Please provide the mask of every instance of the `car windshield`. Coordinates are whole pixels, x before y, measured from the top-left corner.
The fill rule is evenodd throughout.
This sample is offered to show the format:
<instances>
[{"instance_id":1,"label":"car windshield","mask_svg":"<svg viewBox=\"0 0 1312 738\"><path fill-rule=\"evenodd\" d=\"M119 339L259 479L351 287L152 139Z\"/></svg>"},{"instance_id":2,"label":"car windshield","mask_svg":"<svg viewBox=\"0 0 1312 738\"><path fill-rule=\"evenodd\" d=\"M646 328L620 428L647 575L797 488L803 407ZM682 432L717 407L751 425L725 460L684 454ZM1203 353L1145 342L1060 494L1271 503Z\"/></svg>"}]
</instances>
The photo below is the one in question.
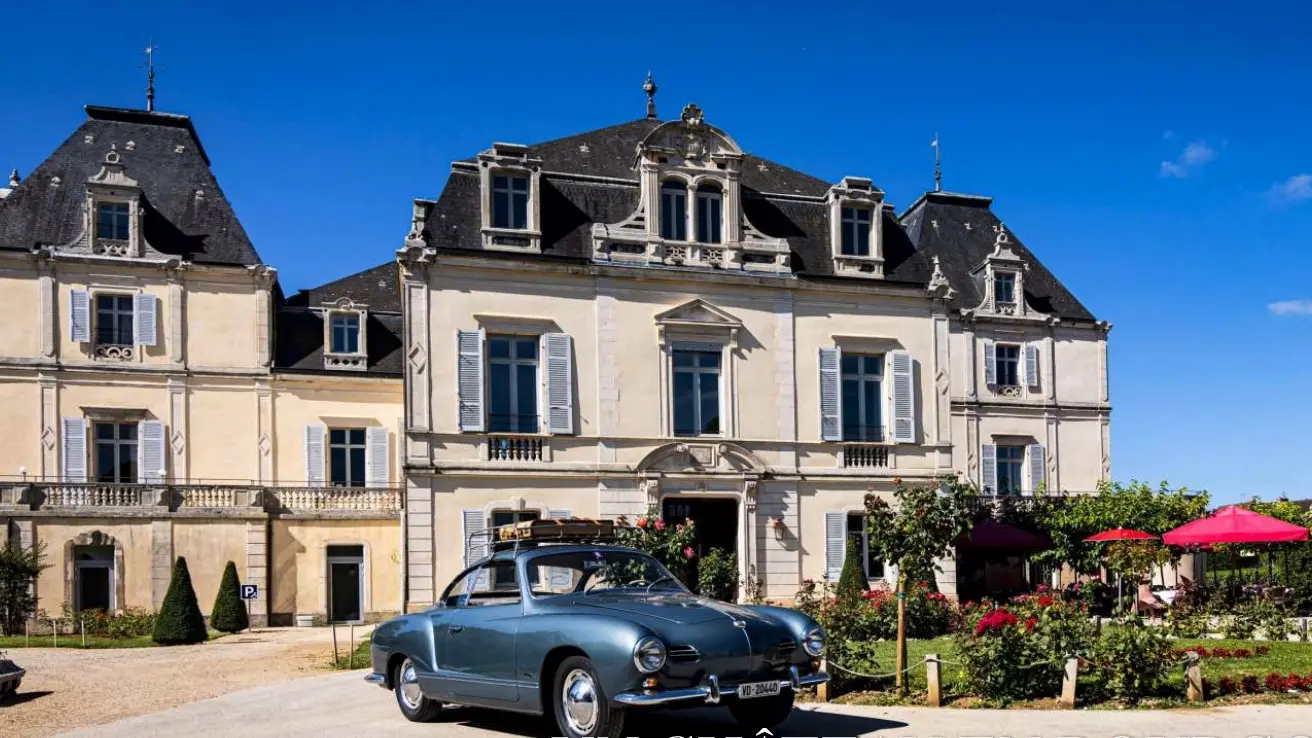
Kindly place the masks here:
<instances>
[{"instance_id":1,"label":"car windshield","mask_svg":"<svg viewBox=\"0 0 1312 738\"><path fill-rule=\"evenodd\" d=\"M639 552L594 550L556 553L538 556L527 562L527 573L533 596L545 596L578 592L589 593L622 589L650 591L686 591L682 584L653 557Z\"/></svg>"}]
</instances>

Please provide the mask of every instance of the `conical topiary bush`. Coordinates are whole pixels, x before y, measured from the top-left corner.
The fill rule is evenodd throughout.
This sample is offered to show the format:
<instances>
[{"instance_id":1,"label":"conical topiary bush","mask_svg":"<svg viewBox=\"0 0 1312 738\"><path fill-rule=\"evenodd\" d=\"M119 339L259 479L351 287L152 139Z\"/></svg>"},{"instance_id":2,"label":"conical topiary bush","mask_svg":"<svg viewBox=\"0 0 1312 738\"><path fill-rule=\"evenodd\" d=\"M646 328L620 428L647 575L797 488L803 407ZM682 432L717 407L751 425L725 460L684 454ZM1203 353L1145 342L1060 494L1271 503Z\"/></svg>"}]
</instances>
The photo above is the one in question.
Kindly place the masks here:
<instances>
[{"instance_id":1,"label":"conical topiary bush","mask_svg":"<svg viewBox=\"0 0 1312 738\"><path fill-rule=\"evenodd\" d=\"M163 603L157 615L153 637L154 642L164 645L191 644L206 641L208 636L204 619L199 607L184 557L178 557L175 562L169 587Z\"/></svg>"},{"instance_id":2,"label":"conical topiary bush","mask_svg":"<svg viewBox=\"0 0 1312 738\"><path fill-rule=\"evenodd\" d=\"M841 604L855 604L860 602L863 595L867 590L866 578L862 564L862 554L859 544L859 539L854 536L849 536L847 543L847 549L836 592L836 597Z\"/></svg>"},{"instance_id":3,"label":"conical topiary bush","mask_svg":"<svg viewBox=\"0 0 1312 738\"><path fill-rule=\"evenodd\" d=\"M239 580L235 564L229 560L225 568L211 614L210 625L214 630L230 633L236 633L249 627L249 619L245 605L240 596Z\"/></svg>"}]
</instances>

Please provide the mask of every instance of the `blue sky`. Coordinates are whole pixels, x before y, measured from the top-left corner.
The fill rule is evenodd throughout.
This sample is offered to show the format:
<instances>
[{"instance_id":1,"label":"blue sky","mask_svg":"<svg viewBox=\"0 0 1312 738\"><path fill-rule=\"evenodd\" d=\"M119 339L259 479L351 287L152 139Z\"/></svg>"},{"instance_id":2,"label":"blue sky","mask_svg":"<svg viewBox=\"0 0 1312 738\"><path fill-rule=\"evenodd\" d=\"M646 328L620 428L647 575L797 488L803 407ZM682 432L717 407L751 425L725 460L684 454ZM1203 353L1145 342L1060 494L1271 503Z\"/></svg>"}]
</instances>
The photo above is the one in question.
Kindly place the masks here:
<instances>
[{"instance_id":1,"label":"blue sky","mask_svg":"<svg viewBox=\"0 0 1312 738\"><path fill-rule=\"evenodd\" d=\"M643 76L655 71L660 112L670 118L692 100L750 151L833 181L846 174L870 176L902 207L932 184L932 137L942 137L945 189L994 196L995 210L1095 314L1112 322L1113 474L1210 489L1220 501L1259 495L1312 496L1312 486L1289 461L1311 455L1312 336L1312 137L1307 136L1312 65L1305 38L1312 10L1298 3L977 3L753 4L747 13L731 4L520 3L342 4L290 0L278 3L15 3L5 11L5 62L0 65L0 169L29 171L80 123L82 104L143 105L142 49L152 34L158 46L158 109L193 116L224 188L265 260L278 266L288 292L388 260L406 232L411 198L438 196L451 160L472 155L495 139L530 143L639 117L644 113Z\"/></svg>"}]
</instances>

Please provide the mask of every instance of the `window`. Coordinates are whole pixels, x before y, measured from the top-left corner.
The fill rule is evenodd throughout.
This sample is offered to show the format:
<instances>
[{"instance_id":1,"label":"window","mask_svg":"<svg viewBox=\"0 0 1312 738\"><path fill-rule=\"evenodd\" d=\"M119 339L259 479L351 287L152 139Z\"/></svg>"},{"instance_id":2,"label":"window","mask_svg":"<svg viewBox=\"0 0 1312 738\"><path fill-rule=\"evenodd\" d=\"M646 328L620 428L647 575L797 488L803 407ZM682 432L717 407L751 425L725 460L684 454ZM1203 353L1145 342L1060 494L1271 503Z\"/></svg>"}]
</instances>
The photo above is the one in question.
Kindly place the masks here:
<instances>
[{"instance_id":1,"label":"window","mask_svg":"<svg viewBox=\"0 0 1312 738\"><path fill-rule=\"evenodd\" d=\"M874 442L883 441L882 410L882 379L883 357L878 355L866 355L844 354L841 359L843 441Z\"/></svg>"},{"instance_id":2,"label":"window","mask_svg":"<svg viewBox=\"0 0 1312 738\"><path fill-rule=\"evenodd\" d=\"M493 227L508 229L528 229L527 221L529 182L528 177L505 175L494 175L492 179L493 185Z\"/></svg>"},{"instance_id":3,"label":"window","mask_svg":"<svg viewBox=\"0 0 1312 738\"><path fill-rule=\"evenodd\" d=\"M868 256L869 252L872 211L867 208L845 207L841 211L842 226L841 233L841 254L847 256Z\"/></svg>"},{"instance_id":4,"label":"window","mask_svg":"<svg viewBox=\"0 0 1312 738\"><path fill-rule=\"evenodd\" d=\"M678 436L691 436L720 433L720 407L719 392L721 352L717 350L703 350L675 349L673 353L674 413L674 433Z\"/></svg>"},{"instance_id":5,"label":"window","mask_svg":"<svg viewBox=\"0 0 1312 738\"><path fill-rule=\"evenodd\" d=\"M522 522L536 520L541 516L538 511L523 510L517 511L499 510L493 512L491 523L493 531L502 525L511 525ZM508 568L502 568L495 571L494 589L514 588L515 579L513 566Z\"/></svg>"},{"instance_id":6,"label":"window","mask_svg":"<svg viewBox=\"0 0 1312 738\"><path fill-rule=\"evenodd\" d=\"M696 192L697 218L697 242L720 244L722 240L721 216L722 206L722 197L719 189L709 185L701 185Z\"/></svg>"},{"instance_id":7,"label":"window","mask_svg":"<svg viewBox=\"0 0 1312 738\"><path fill-rule=\"evenodd\" d=\"M112 546L75 546L73 555L74 563L74 592L75 600L73 604L75 611L98 610L111 612L115 609L114 592L114 552Z\"/></svg>"},{"instance_id":8,"label":"window","mask_svg":"<svg viewBox=\"0 0 1312 738\"><path fill-rule=\"evenodd\" d=\"M847 534L849 539L855 542L861 557L862 567L867 579L879 579L885 576L883 562L871 548L869 544L869 536L864 515L858 513L848 514L847 525Z\"/></svg>"},{"instance_id":9,"label":"window","mask_svg":"<svg viewBox=\"0 0 1312 738\"><path fill-rule=\"evenodd\" d=\"M996 449L996 472L998 488L996 493L1003 495L1021 493L1023 486L1023 479L1022 475L1025 456L1025 446L1007 446L999 445Z\"/></svg>"},{"instance_id":10,"label":"window","mask_svg":"<svg viewBox=\"0 0 1312 738\"><path fill-rule=\"evenodd\" d=\"M356 313L332 313L330 319L330 353L353 354L359 353L360 316Z\"/></svg>"},{"instance_id":11,"label":"window","mask_svg":"<svg viewBox=\"0 0 1312 738\"><path fill-rule=\"evenodd\" d=\"M1004 387L1012 387L1019 386L1019 366L1020 346L1015 344L997 344L995 350L995 365L997 386Z\"/></svg>"},{"instance_id":12,"label":"window","mask_svg":"<svg viewBox=\"0 0 1312 738\"><path fill-rule=\"evenodd\" d=\"M686 188L681 182L667 182L661 186L661 238L676 240L687 240L686 206L687 192Z\"/></svg>"},{"instance_id":13,"label":"window","mask_svg":"<svg viewBox=\"0 0 1312 738\"><path fill-rule=\"evenodd\" d=\"M95 480L102 483L136 483L138 479L137 467L138 459L138 425L134 422L96 422L93 424L94 440Z\"/></svg>"},{"instance_id":14,"label":"window","mask_svg":"<svg viewBox=\"0 0 1312 738\"><path fill-rule=\"evenodd\" d=\"M514 561L502 560L485 564L468 572L459 580L450 585L443 595L442 600L445 607L455 608L512 604L518 603L520 599Z\"/></svg>"},{"instance_id":15,"label":"window","mask_svg":"<svg viewBox=\"0 0 1312 738\"><path fill-rule=\"evenodd\" d=\"M95 296L96 312L96 344L104 346L130 346L134 344L134 305L133 297L128 295L100 294Z\"/></svg>"},{"instance_id":16,"label":"window","mask_svg":"<svg viewBox=\"0 0 1312 738\"><path fill-rule=\"evenodd\" d=\"M1011 273L995 273L994 278L994 290L995 302L1001 304L1009 304L1015 302L1015 275Z\"/></svg>"},{"instance_id":17,"label":"window","mask_svg":"<svg viewBox=\"0 0 1312 738\"><path fill-rule=\"evenodd\" d=\"M129 236L129 203L99 203L97 207L96 237L100 239L127 240Z\"/></svg>"},{"instance_id":18,"label":"window","mask_svg":"<svg viewBox=\"0 0 1312 738\"><path fill-rule=\"evenodd\" d=\"M329 429L329 440L330 481L333 486L365 487L366 430L362 428L358 429Z\"/></svg>"},{"instance_id":19,"label":"window","mask_svg":"<svg viewBox=\"0 0 1312 738\"><path fill-rule=\"evenodd\" d=\"M538 429L538 341L537 337L491 336L487 338L488 356L488 394L489 406L488 429L492 432L537 433Z\"/></svg>"},{"instance_id":20,"label":"window","mask_svg":"<svg viewBox=\"0 0 1312 738\"><path fill-rule=\"evenodd\" d=\"M588 590L620 589L627 585L655 592L682 592L686 591L680 582L654 558L644 553L605 551L576 551L569 553L549 553L529 559L526 564L526 575L532 587L531 594L535 596L546 596Z\"/></svg>"}]
</instances>

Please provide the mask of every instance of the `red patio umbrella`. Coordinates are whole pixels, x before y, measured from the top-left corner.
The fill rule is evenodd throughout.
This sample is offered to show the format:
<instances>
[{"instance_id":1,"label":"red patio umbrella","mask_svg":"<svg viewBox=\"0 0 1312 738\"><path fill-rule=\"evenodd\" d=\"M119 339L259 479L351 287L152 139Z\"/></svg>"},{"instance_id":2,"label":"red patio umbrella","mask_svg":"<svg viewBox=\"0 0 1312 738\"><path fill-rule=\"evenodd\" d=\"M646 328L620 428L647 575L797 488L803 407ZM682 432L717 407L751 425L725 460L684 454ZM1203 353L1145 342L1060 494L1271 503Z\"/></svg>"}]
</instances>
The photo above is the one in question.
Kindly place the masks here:
<instances>
[{"instance_id":1,"label":"red patio umbrella","mask_svg":"<svg viewBox=\"0 0 1312 738\"><path fill-rule=\"evenodd\" d=\"M1141 531L1119 527L1098 533L1083 540L1087 542L1139 541L1156 540L1157 536Z\"/></svg>"},{"instance_id":2,"label":"red patio umbrella","mask_svg":"<svg viewBox=\"0 0 1312 738\"><path fill-rule=\"evenodd\" d=\"M1041 550L1051 547L1051 541L1044 535L1030 532L1012 525L992 520L984 520L974 525L970 530L959 537L956 542L957 546L967 548L1018 550Z\"/></svg>"},{"instance_id":3,"label":"red patio umbrella","mask_svg":"<svg viewBox=\"0 0 1312 738\"><path fill-rule=\"evenodd\" d=\"M1308 528L1283 521L1239 506L1231 505L1219 509L1207 517L1186 524L1164 534L1163 541L1169 545L1180 546L1231 543L1272 543L1306 541L1310 538Z\"/></svg>"}]
</instances>

